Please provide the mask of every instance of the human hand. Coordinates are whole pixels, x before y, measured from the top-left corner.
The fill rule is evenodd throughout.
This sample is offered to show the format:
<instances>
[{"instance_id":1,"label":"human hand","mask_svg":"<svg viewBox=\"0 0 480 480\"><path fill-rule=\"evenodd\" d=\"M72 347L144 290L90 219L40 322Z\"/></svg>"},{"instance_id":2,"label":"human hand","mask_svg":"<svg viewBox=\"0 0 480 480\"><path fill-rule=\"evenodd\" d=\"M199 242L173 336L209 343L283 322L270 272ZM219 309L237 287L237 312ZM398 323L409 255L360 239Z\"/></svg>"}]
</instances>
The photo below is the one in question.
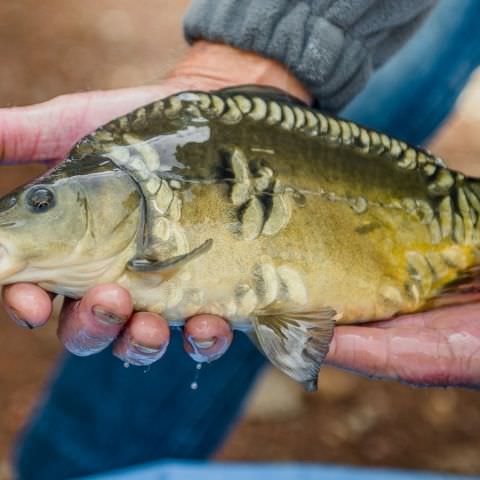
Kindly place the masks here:
<instances>
[{"instance_id":1,"label":"human hand","mask_svg":"<svg viewBox=\"0 0 480 480\"><path fill-rule=\"evenodd\" d=\"M62 96L38 105L0 110L0 163L47 162L53 164L62 160L74 144L82 137L104 123L141 105L183 90L212 90L232 85L246 83L266 84L276 86L308 101L309 97L298 82L278 63L228 47L198 41L165 81L158 85L101 92L90 92ZM94 287L79 301L67 300L60 315L58 333L60 339L68 350L77 355L88 355L101 351L114 341L114 355L131 364L147 365L159 359L166 350L169 340L169 329L165 320L159 315L143 312L133 313L132 301L128 292L115 284ZM228 325L223 319L209 315L198 315L188 320L184 329L185 350L197 361L211 361L223 355L232 340L232 334ZM22 283L6 287L2 294L7 313L20 325L33 328L45 325L51 314L53 296L35 285Z\"/></svg>"},{"instance_id":2,"label":"human hand","mask_svg":"<svg viewBox=\"0 0 480 480\"><path fill-rule=\"evenodd\" d=\"M336 328L327 359L329 364L374 378L393 379L419 386L461 386L471 388L480 388L480 306L477 302L463 305L439 309L411 315L401 316L391 320L358 326L340 326ZM471 300L479 302L478 295Z\"/></svg>"}]
</instances>

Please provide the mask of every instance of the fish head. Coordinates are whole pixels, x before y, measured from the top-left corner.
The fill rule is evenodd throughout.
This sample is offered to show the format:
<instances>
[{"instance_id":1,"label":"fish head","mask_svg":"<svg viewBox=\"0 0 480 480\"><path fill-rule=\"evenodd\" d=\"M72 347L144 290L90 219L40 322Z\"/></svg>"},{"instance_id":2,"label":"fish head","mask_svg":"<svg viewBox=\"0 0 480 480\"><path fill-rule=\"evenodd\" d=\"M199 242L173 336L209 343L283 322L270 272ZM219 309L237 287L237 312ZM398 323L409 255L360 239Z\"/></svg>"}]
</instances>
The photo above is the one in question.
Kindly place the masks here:
<instances>
[{"instance_id":1,"label":"fish head","mask_svg":"<svg viewBox=\"0 0 480 480\"><path fill-rule=\"evenodd\" d=\"M61 293L75 291L79 294L94 284L97 279L105 274L114 259L124 253L136 240L141 222L141 196L132 178L105 158L93 156L79 160L68 160L35 181L14 191L0 199L0 284L24 281L46 284L48 289Z\"/></svg>"}]
</instances>

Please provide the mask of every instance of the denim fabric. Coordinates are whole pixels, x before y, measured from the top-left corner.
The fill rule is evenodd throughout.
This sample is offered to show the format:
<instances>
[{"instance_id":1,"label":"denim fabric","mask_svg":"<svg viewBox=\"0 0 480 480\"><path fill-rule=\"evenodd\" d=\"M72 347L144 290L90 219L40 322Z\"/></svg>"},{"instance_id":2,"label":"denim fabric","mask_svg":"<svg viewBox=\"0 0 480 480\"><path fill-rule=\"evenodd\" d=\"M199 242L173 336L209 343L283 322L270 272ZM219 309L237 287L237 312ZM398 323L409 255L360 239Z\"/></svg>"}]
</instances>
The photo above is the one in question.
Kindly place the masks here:
<instances>
[{"instance_id":1,"label":"denim fabric","mask_svg":"<svg viewBox=\"0 0 480 480\"><path fill-rule=\"evenodd\" d=\"M134 468L81 478L74 480L227 480L263 480L267 479L284 480L473 480L471 476L429 473L420 471L407 471L378 468L368 468L288 463L275 464L263 463L211 463L207 464L196 462L167 462L163 461Z\"/></svg>"},{"instance_id":2,"label":"denim fabric","mask_svg":"<svg viewBox=\"0 0 480 480\"><path fill-rule=\"evenodd\" d=\"M16 459L20 479L59 480L164 458L177 459L204 459L212 454L238 416L243 401L264 363L263 359L243 335L237 335L232 348L224 357L201 371L198 391L188 388L195 374L194 364L183 351L177 335L165 358L145 373L141 368L125 368L107 352L88 358L77 358L67 355L59 367L47 393L21 440ZM343 112L344 116L417 144L428 139L445 118L479 59L480 53L480 30L477 24L480 13L480 2L476 0L443 0L413 41L373 77L366 90Z\"/></svg>"},{"instance_id":3,"label":"denim fabric","mask_svg":"<svg viewBox=\"0 0 480 480\"><path fill-rule=\"evenodd\" d=\"M480 12L480 2L473 0L442 0L424 26L407 46L391 59L372 77L364 91L350 103L342 113L344 117L417 145L427 142L447 117L473 71L480 64L480 30L477 25Z\"/></svg>"},{"instance_id":4,"label":"denim fabric","mask_svg":"<svg viewBox=\"0 0 480 480\"><path fill-rule=\"evenodd\" d=\"M246 394L264 362L263 358L245 335L237 334L233 345L222 359L202 367L199 373L197 391L190 388L197 372L195 364L184 351L179 333L175 332L165 358L149 368L126 367L108 351L83 359L68 354L58 370L45 400L33 418L33 422L23 438L17 461L21 480L60 480L164 458L189 459L205 459L213 453L240 412Z\"/></svg>"}]
</instances>

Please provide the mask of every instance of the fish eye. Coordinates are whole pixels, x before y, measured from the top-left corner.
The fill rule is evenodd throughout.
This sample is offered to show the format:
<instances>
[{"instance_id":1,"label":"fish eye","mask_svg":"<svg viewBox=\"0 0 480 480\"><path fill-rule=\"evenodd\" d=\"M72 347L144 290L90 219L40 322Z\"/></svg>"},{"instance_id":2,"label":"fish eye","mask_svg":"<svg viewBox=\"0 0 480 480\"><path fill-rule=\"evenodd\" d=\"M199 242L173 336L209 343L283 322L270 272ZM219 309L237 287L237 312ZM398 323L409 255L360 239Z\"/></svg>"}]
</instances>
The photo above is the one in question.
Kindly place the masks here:
<instances>
[{"instance_id":1,"label":"fish eye","mask_svg":"<svg viewBox=\"0 0 480 480\"><path fill-rule=\"evenodd\" d=\"M26 198L27 203L34 213L43 213L47 211L52 208L55 204L55 196L52 190L44 186L38 186L34 187L28 191Z\"/></svg>"}]
</instances>

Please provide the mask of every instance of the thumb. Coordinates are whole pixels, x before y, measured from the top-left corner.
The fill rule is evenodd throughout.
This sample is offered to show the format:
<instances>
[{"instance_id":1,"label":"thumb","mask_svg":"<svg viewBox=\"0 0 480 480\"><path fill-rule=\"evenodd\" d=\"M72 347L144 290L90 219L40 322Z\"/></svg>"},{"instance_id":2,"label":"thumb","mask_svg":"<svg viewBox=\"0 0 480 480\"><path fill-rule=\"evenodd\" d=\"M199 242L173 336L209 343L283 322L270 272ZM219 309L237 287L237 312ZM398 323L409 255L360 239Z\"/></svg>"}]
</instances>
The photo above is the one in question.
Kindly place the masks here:
<instances>
[{"instance_id":1,"label":"thumb","mask_svg":"<svg viewBox=\"0 0 480 480\"><path fill-rule=\"evenodd\" d=\"M55 98L46 102L31 106L0 109L0 163L16 163L38 161L57 161L63 159L70 149L78 140L104 123L133 109L179 90L174 84L170 83L165 85L122 89L107 91L97 91L64 95Z\"/></svg>"}]
</instances>

